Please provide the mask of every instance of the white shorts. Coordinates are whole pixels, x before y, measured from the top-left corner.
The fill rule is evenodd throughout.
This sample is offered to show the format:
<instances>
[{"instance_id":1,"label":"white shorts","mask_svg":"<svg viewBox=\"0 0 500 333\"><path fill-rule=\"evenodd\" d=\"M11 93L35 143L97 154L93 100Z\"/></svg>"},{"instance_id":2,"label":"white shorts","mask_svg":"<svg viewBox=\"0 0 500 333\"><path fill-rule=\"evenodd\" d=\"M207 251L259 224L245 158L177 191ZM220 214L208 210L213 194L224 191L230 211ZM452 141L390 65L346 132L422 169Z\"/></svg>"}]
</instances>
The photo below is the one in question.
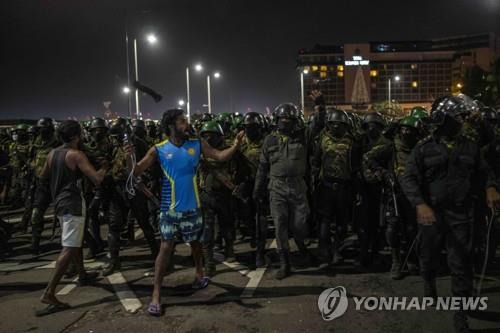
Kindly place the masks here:
<instances>
[{"instance_id":1,"label":"white shorts","mask_svg":"<svg viewBox=\"0 0 500 333\"><path fill-rule=\"evenodd\" d=\"M62 216L58 216L59 221L62 229L62 247L82 247L84 234L85 222L85 216L75 216L70 214L66 214Z\"/></svg>"}]
</instances>

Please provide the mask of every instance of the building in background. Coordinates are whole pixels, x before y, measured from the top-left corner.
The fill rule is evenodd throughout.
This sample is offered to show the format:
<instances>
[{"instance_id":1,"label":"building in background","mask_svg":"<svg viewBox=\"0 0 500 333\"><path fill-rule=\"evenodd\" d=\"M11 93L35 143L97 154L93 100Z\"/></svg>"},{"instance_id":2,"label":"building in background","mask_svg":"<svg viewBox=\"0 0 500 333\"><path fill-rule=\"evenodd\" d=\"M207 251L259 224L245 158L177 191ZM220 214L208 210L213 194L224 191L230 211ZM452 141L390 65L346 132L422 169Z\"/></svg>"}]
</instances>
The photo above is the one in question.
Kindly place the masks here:
<instances>
[{"instance_id":1,"label":"building in background","mask_svg":"<svg viewBox=\"0 0 500 333\"><path fill-rule=\"evenodd\" d=\"M491 66L500 56L500 40L493 33L476 35L452 37L425 41L409 41L354 43L339 45L317 45L311 49L303 49L299 51L297 69L299 74L297 78L303 77L303 85L299 85L299 102L303 92L305 96L316 87L323 92L329 105L335 105L345 109L367 110L375 103L387 101L396 101L406 110L416 105L430 107L432 101L441 96L459 93L463 86L463 79L467 69L476 65L487 72ZM306 96L304 101L305 113L311 112L312 102Z\"/></svg>"}]
</instances>

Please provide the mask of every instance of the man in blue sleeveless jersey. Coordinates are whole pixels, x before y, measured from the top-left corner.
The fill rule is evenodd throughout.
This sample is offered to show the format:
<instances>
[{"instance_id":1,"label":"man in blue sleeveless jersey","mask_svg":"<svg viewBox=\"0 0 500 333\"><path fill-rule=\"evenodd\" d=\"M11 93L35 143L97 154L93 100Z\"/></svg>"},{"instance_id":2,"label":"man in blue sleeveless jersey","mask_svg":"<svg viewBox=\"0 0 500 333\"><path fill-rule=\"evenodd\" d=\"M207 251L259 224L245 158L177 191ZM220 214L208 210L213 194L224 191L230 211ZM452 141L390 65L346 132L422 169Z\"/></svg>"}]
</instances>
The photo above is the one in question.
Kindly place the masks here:
<instances>
[{"instance_id":1,"label":"man in blue sleeveless jersey","mask_svg":"<svg viewBox=\"0 0 500 333\"><path fill-rule=\"evenodd\" d=\"M160 164L163 176L159 222L162 237L160 251L155 262L154 289L151 302L148 308L149 313L156 316L161 315L162 311L160 293L163 279L174 244L173 239L175 233L180 232L184 242L190 242L196 270L196 276L192 288L199 289L206 287L209 281L208 277L204 276L202 261L202 250L200 239L203 229L202 218L196 178L196 173L201 153L206 157L219 161L226 161L235 153L242 142L244 136L243 132L239 133L230 148L221 151L211 147L204 139L190 139L188 133L189 125L182 109L173 109L165 112L162 118L162 127L170 133L170 139L160 143L151 148L143 159L135 165L134 173L137 177L156 162ZM126 152L130 156L133 151L133 147L127 147Z\"/></svg>"}]
</instances>

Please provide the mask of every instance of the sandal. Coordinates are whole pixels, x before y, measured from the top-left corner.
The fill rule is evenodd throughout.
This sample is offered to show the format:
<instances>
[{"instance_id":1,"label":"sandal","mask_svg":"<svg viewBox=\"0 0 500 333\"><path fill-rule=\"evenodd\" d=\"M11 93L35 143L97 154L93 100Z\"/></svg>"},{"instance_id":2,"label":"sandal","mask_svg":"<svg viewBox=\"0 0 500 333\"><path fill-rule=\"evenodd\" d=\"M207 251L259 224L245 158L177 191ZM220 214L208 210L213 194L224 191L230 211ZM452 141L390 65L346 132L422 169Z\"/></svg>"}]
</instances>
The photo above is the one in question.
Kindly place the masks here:
<instances>
[{"instance_id":1,"label":"sandal","mask_svg":"<svg viewBox=\"0 0 500 333\"><path fill-rule=\"evenodd\" d=\"M157 317L162 315L162 306L163 305L159 304L150 303L148 307L147 311L151 316L155 316Z\"/></svg>"}]
</instances>

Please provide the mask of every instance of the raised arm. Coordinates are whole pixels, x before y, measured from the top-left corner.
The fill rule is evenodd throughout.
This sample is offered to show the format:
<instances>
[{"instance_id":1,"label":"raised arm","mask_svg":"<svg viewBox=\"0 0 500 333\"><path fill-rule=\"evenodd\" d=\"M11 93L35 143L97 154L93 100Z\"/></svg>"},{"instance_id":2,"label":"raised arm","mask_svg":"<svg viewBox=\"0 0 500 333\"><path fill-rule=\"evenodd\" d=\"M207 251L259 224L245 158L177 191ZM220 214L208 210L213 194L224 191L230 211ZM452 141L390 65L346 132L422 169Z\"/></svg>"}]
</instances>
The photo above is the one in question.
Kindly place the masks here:
<instances>
[{"instance_id":1,"label":"raised arm","mask_svg":"<svg viewBox=\"0 0 500 333\"><path fill-rule=\"evenodd\" d=\"M134 172L134 176L139 176L149 168L154 165L155 162L157 158L157 152L155 147L154 146L149 149L144 157L139 161L135 167ZM129 163L130 159L127 159L127 163Z\"/></svg>"},{"instance_id":2,"label":"raised arm","mask_svg":"<svg viewBox=\"0 0 500 333\"><path fill-rule=\"evenodd\" d=\"M229 160L238 149L242 142L244 136L244 132L242 131L237 134L237 135L232 146L224 150L219 150L212 147L203 139L201 139L201 150L204 156L208 158L214 159L214 160L223 162Z\"/></svg>"}]
</instances>

